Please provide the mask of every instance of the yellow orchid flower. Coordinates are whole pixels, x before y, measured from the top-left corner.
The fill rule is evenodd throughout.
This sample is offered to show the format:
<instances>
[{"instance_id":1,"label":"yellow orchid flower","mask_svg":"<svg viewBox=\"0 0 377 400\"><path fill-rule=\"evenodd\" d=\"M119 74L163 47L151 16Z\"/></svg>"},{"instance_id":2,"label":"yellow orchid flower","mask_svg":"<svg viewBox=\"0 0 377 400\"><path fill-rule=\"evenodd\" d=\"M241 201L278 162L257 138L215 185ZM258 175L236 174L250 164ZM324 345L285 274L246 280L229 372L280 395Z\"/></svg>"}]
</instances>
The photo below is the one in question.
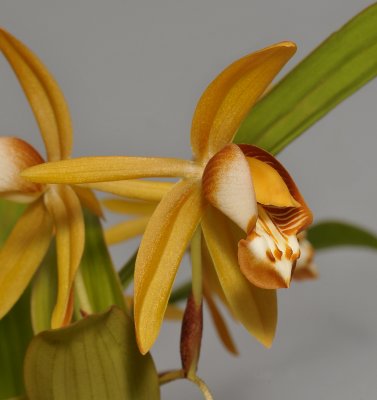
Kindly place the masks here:
<instances>
[{"instance_id":1,"label":"yellow orchid flower","mask_svg":"<svg viewBox=\"0 0 377 400\"><path fill-rule=\"evenodd\" d=\"M20 172L29 166L44 163L43 159L33 147L21 139L12 137L0 137L0 196L11 200L31 203L17 223L0 252L0 319L6 314L24 291L41 262L49 246L52 237L56 235L58 272L58 291L56 305L53 312L51 325L54 329L70 322L73 306L73 282L83 252L84 242L84 222L79 198L87 205L97 210L99 206L93 194L87 189L76 189L66 185L43 185L31 183L20 177ZM16 75L29 102L39 127L46 149L48 161L65 160L71 155L72 133L71 121L67 105L57 83L42 63L24 44L4 30L0 29L0 49L8 61Z\"/></svg>"},{"instance_id":2,"label":"yellow orchid flower","mask_svg":"<svg viewBox=\"0 0 377 400\"><path fill-rule=\"evenodd\" d=\"M129 219L116 224L106 229L104 233L106 241L110 245L117 244L143 234L152 215L160 200L174 185L166 182L160 186L161 194L160 199L156 198L152 201L135 201L127 199L107 198L103 199L102 203L109 211L126 215L132 217ZM222 290L207 249L204 246L202 255L203 263L203 289L204 299L207 306L216 331L224 347L232 354L238 354L237 350L226 323L218 306L217 306L215 297L219 298L226 308L230 309ZM183 316L183 312L175 312L174 305L168 304L165 314L165 319L174 316L181 320Z\"/></svg>"},{"instance_id":3,"label":"yellow orchid flower","mask_svg":"<svg viewBox=\"0 0 377 400\"><path fill-rule=\"evenodd\" d=\"M275 288L288 287L293 267L300 254L296 234L311 222L312 216L289 174L273 156L255 146L231 144L239 125L279 71L296 51L296 46L290 42L282 42L249 55L231 64L209 85L199 101L193 118L191 140L194 157L193 161L169 158L123 157L87 157L35 166L23 172L23 176L36 183L92 183L92 187L105 190L110 181L154 177L183 177L163 198L150 219L140 245L135 271L135 304L134 311L137 340L141 351L145 353L151 348L158 334L177 270L186 248L199 224L227 301L237 319L263 344L270 347L275 332L277 313ZM146 199L141 192L140 199Z\"/></svg>"}]
</instances>

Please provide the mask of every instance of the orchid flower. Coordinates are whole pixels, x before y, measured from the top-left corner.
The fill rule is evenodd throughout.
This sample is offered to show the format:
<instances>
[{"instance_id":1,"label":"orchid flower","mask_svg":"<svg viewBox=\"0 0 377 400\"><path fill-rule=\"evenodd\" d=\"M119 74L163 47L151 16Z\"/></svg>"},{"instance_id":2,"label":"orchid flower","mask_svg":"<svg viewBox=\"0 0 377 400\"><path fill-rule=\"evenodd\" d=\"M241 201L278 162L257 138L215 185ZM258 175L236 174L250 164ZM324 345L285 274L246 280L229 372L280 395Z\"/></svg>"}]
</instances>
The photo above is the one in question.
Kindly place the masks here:
<instances>
[{"instance_id":1,"label":"orchid flower","mask_svg":"<svg viewBox=\"0 0 377 400\"><path fill-rule=\"evenodd\" d=\"M36 271L48 249L51 239L55 235L57 244L58 290L56 304L53 312L51 324L54 329L70 322L73 308L73 282L83 252L84 242L84 224L80 200L87 205L98 212L98 204L94 196L88 189L74 188L68 185L43 185L31 183L20 177L20 172L30 166L44 163L42 156L28 143L19 138L11 137L0 137L0 196L11 200L30 203L18 221L0 252L0 318L6 314L22 294ZM72 131L70 115L64 98L56 82L42 63L25 45L5 31L0 29L0 48L16 75L29 102L39 127L46 149L48 161L64 160L70 156L72 145Z\"/></svg>"},{"instance_id":2,"label":"orchid flower","mask_svg":"<svg viewBox=\"0 0 377 400\"><path fill-rule=\"evenodd\" d=\"M275 333L277 312L275 288L289 287L293 268L300 254L296 235L312 221L312 215L287 171L273 156L255 146L231 144L239 126L251 108L265 91L275 76L296 51L296 46L290 42L282 42L249 55L231 64L205 90L195 110L191 132L191 142L194 156L192 161L170 158L124 157L86 157L34 166L23 172L22 176L35 183L65 183L70 184L91 183L93 188L106 190L106 185L115 185L115 181L138 178L159 177L182 177L161 200L149 221L142 239L136 262L134 312L137 341L141 352L145 353L151 348L159 332L177 270L187 246L199 224L227 301L236 318L263 344L270 347ZM147 198L140 192L141 201Z\"/></svg>"}]
</instances>

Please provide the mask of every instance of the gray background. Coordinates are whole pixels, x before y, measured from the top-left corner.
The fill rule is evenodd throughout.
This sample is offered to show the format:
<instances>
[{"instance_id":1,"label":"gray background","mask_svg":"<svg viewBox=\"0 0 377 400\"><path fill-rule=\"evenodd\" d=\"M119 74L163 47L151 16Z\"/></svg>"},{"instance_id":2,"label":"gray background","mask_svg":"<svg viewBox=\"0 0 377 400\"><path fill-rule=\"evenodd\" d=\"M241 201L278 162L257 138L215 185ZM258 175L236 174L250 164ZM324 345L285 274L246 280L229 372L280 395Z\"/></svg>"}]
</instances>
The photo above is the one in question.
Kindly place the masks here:
<instances>
[{"instance_id":1,"label":"gray background","mask_svg":"<svg viewBox=\"0 0 377 400\"><path fill-rule=\"evenodd\" d=\"M190 157L189 136L191 117L197 100L207 83L230 62L249 52L281 40L294 40L300 49L286 71L331 33L368 4L371 0L285 0L185 1L67 0L63 1L31 0L1 0L0 5L0 23L34 50L56 76L69 102L75 129L74 155L116 154ZM345 249L318 254L316 260L322 276L319 281L293 285L292 289L279 292L280 317L276 341L270 350L264 349L240 327L231 322L231 328L241 354L237 359L228 355L219 343L206 315L202 355L199 372L213 390L215 399L291 400L306 399L374 399L377 395L377 322L376 310L377 255L365 250ZM280 158L295 179L317 219L333 217L354 221L377 231L376 206L377 201L375 155L376 139L376 82L373 82L344 103L281 153ZM26 103L6 63L0 63L0 126L2 135L20 135L42 149L37 129ZM179 324L167 323L153 351L159 370L179 367L178 349ZM199 392L189 383L177 382L163 388L163 399L201 399ZM133 250L135 243L126 247L118 246L114 249L116 262L119 266ZM180 272L187 275L189 268L186 261Z\"/></svg>"}]
</instances>

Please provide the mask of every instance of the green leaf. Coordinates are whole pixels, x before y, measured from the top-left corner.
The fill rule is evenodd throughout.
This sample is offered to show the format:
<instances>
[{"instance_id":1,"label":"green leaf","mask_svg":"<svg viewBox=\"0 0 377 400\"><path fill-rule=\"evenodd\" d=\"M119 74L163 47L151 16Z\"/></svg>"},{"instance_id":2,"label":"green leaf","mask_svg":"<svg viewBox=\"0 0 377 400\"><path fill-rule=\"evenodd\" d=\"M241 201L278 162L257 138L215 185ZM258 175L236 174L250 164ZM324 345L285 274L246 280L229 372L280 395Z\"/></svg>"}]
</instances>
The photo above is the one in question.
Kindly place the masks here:
<instances>
[{"instance_id":1,"label":"green leaf","mask_svg":"<svg viewBox=\"0 0 377 400\"><path fill-rule=\"evenodd\" d=\"M154 400L160 398L158 377L152 359L149 354L142 356L139 352L136 345L133 322L122 310L114 307L105 313L90 316L66 328L43 332L36 336L32 341L25 359L25 385L29 400L102 400L106 399L117 400Z\"/></svg>"},{"instance_id":2,"label":"green leaf","mask_svg":"<svg viewBox=\"0 0 377 400\"><path fill-rule=\"evenodd\" d=\"M55 241L50 246L50 247L37 273L33 279L31 295L31 315L33 330L35 334L51 328L51 320L54 307L56 302L57 292L57 259Z\"/></svg>"},{"instance_id":3,"label":"green leaf","mask_svg":"<svg viewBox=\"0 0 377 400\"><path fill-rule=\"evenodd\" d=\"M29 343L33 335L31 325L29 308L30 294L28 289L4 318L0 320L0 400L18 396L24 392L22 374L24 354ZM25 207L21 205L0 199L0 219L1 223L0 236L0 247L2 246L18 218L22 213Z\"/></svg>"},{"instance_id":4,"label":"green leaf","mask_svg":"<svg viewBox=\"0 0 377 400\"><path fill-rule=\"evenodd\" d=\"M0 236L0 247L4 243L16 222L21 215L25 209L25 205L23 205L5 200L0 199L0 219L1 223Z\"/></svg>"},{"instance_id":5,"label":"green leaf","mask_svg":"<svg viewBox=\"0 0 377 400\"><path fill-rule=\"evenodd\" d=\"M297 66L254 107L239 129L235 139L235 143L248 143L257 145L275 154L281 150L339 103L376 76L377 72L377 4L374 4L356 16L326 40Z\"/></svg>"},{"instance_id":6,"label":"green leaf","mask_svg":"<svg viewBox=\"0 0 377 400\"><path fill-rule=\"evenodd\" d=\"M85 247L78 275L75 283L77 296L81 304L81 308L85 311L90 312L100 312L105 310L112 305L116 305L125 310L125 302L120 281L117 273L114 267L107 247L104 240L102 227L99 218L85 209Z\"/></svg>"},{"instance_id":7,"label":"green leaf","mask_svg":"<svg viewBox=\"0 0 377 400\"><path fill-rule=\"evenodd\" d=\"M338 221L324 221L309 228L307 232L307 238L317 250L340 246L357 246L368 247L373 249L377 249L377 236L363 228L351 224Z\"/></svg>"}]
</instances>

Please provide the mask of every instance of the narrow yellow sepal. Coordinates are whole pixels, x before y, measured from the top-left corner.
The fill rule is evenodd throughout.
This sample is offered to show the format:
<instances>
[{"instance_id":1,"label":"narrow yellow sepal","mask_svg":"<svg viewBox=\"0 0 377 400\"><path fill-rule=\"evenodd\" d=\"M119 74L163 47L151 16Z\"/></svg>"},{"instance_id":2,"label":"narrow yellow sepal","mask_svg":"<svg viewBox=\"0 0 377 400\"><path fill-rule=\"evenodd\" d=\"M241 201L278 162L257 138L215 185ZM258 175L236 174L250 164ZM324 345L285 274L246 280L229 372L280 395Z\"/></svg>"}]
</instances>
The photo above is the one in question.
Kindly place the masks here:
<instances>
[{"instance_id":1,"label":"narrow yellow sepal","mask_svg":"<svg viewBox=\"0 0 377 400\"><path fill-rule=\"evenodd\" d=\"M248 282L241 272L238 264L237 255L237 241L233 236L229 221L222 213L211 207L209 207L202 220L202 229L209 252L213 260L216 271L228 303L234 315L257 340L267 347L271 346L275 334L277 319L277 310L276 291L259 289Z\"/></svg>"},{"instance_id":2,"label":"narrow yellow sepal","mask_svg":"<svg viewBox=\"0 0 377 400\"><path fill-rule=\"evenodd\" d=\"M57 300L52 317L52 328L58 328L67 324L70 322L72 309L72 285L83 253L85 236L84 221L80 201L70 186L52 186L45 195L45 203L54 220L56 235L58 274L58 293Z\"/></svg>"},{"instance_id":3,"label":"narrow yellow sepal","mask_svg":"<svg viewBox=\"0 0 377 400\"><path fill-rule=\"evenodd\" d=\"M246 56L235 62L225 69L207 88L201 97L197 105L193 119L191 133L191 142L194 155L197 159L202 160L212 156L223 147L231 142L242 121L255 103L263 93L276 75L297 50L293 42L281 42Z\"/></svg>"},{"instance_id":4,"label":"narrow yellow sepal","mask_svg":"<svg viewBox=\"0 0 377 400\"><path fill-rule=\"evenodd\" d=\"M72 146L72 129L69 111L63 95L57 83L44 65L24 44L4 30L0 28L0 49L12 67L20 83L29 102L38 124L46 147L48 160L53 161L66 158L70 155Z\"/></svg>"},{"instance_id":5,"label":"narrow yellow sepal","mask_svg":"<svg viewBox=\"0 0 377 400\"><path fill-rule=\"evenodd\" d=\"M125 180L110 182L106 182L88 183L80 185L95 190L133 199L138 199L148 201L160 201L167 192L172 189L175 183L154 181L129 179L131 180Z\"/></svg>"},{"instance_id":6,"label":"narrow yellow sepal","mask_svg":"<svg viewBox=\"0 0 377 400\"><path fill-rule=\"evenodd\" d=\"M112 226L105 230L105 240L107 244L111 245L123 242L130 239L143 234L145 230L150 219L150 216L143 217L121 222Z\"/></svg>"},{"instance_id":7,"label":"narrow yellow sepal","mask_svg":"<svg viewBox=\"0 0 377 400\"><path fill-rule=\"evenodd\" d=\"M30 205L17 222L6 242L0 251L0 319L6 314L22 294L40 264L48 249L52 236L52 221L41 199Z\"/></svg>"},{"instance_id":8,"label":"narrow yellow sepal","mask_svg":"<svg viewBox=\"0 0 377 400\"><path fill-rule=\"evenodd\" d=\"M134 312L137 341L140 351L144 354L151 348L158 335L176 273L181 260L188 244L200 220L203 210L200 181L189 181L180 181L160 202L151 218L143 237L137 257L134 277L135 281L135 303Z\"/></svg>"},{"instance_id":9,"label":"narrow yellow sepal","mask_svg":"<svg viewBox=\"0 0 377 400\"><path fill-rule=\"evenodd\" d=\"M115 156L100 156L96 157L84 157L73 159L47 163L29 168L22 173L22 177L34 182L45 183L60 183L75 184L114 181L137 178L152 177L195 177L200 175L201 169L193 162L179 159L169 158L137 157Z\"/></svg>"}]
</instances>

